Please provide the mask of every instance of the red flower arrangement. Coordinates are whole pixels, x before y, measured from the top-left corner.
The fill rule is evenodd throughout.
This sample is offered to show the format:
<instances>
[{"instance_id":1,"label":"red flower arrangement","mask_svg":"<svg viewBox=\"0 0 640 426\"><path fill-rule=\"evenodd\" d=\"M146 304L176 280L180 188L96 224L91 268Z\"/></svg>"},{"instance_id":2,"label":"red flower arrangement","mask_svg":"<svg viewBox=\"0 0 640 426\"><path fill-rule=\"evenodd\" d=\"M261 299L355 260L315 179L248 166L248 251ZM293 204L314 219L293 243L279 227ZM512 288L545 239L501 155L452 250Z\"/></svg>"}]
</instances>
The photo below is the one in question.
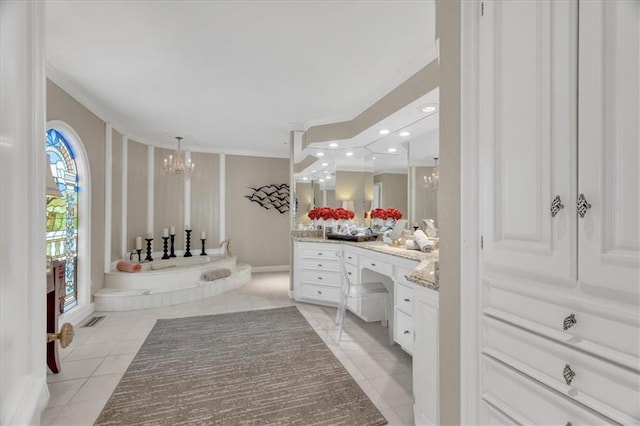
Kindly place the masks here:
<instances>
[{"instance_id":1,"label":"red flower arrangement","mask_svg":"<svg viewBox=\"0 0 640 426\"><path fill-rule=\"evenodd\" d=\"M380 208L376 208L371 211L371 218L378 218L383 220L392 219L397 220L401 219L403 215L402 212L397 209L393 208L384 209Z\"/></svg>"},{"instance_id":2,"label":"red flower arrangement","mask_svg":"<svg viewBox=\"0 0 640 426\"><path fill-rule=\"evenodd\" d=\"M318 207L309 211L308 215L309 219L313 220L320 219L328 220L333 219L353 219L355 216L355 212L341 208L334 209L330 207Z\"/></svg>"}]
</instances>

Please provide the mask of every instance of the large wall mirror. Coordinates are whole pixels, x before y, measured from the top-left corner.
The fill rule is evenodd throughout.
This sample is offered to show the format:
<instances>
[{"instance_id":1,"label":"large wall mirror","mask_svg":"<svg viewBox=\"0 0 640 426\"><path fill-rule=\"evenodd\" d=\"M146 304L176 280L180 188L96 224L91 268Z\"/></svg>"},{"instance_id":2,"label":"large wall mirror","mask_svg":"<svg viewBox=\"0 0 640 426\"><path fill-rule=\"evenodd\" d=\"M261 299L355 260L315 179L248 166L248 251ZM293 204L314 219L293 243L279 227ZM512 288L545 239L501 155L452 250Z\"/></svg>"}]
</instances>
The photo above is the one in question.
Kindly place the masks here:
<instances>
[{"instance_id":1,"label":"large wall mirror","mask_svg":"<svg viewBox=\"0 0 640 426\"><path fill-rule=\"evenodd\" d=\"M399 209L412 226L426 227L425 220L432 219L437 227L437 203L438 181L437 159L439 154L439 139L438 124L439 104L438 89L435 89L363 132L348 140L335 140L311 144L302 150L302 137L294 138L294 193L293 226L298 229L307 228L311 223L307 215L312 208L321 206L342 207L355 211L357 221L363 224L365 212L377 207Z\"/></svg>"}]
</instances>

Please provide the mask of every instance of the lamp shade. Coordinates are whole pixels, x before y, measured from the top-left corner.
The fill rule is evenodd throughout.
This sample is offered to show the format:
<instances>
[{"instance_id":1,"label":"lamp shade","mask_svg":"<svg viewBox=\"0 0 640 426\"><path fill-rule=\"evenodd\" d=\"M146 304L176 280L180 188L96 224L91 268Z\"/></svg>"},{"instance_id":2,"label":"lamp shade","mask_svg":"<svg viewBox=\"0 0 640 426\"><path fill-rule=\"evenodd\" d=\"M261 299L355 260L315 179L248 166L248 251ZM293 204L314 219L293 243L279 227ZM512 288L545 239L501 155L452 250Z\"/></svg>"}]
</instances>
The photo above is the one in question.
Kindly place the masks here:
<instances>
[{"instance_id":1,"label":"lamp shade","mask_svg":"<svg viewBox=\"0 0 640 426\"><path fill-rule=\"evenodd\" d=\"M51 169L49 156L47 153L46 158L45 170L46 192L46 196L57 197L61 197L62 195L57 186L53 177Z\"/></svg>"},{"instance_id":2,"label":"lamp shade","mask_svg":"<svg viewBox=\"0 0 640 426\"><path fill-rule=\"evenodd\" d=\"M355 211L355 207L354 202L353 200L346 200L342 202L342 208L346 210L353 211Z\"/></svg>"}]
</instances>

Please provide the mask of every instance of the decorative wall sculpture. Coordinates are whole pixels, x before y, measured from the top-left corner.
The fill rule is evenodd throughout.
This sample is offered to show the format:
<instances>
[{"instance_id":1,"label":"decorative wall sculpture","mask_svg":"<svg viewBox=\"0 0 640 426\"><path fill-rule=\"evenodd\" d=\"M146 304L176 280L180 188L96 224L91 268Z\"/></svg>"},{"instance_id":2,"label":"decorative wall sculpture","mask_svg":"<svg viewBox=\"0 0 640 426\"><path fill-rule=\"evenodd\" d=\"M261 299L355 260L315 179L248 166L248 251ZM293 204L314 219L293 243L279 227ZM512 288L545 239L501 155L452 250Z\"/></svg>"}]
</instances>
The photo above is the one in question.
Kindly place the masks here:
<instances>
[{"instance_id":1,"label":"decorative wall sculpture","mask_svg":"<svg viewBox=\"0 0 640 426\"><path fill-rule=\"evenodd\" d=\"M248 187L248 188L254 191L251 195L245 195L245 198L257 203L265 209L267 210L274 209L283 214L289 211L290 207L289 196L289 185L285 183L286 184L271 184L262 186L258 188Z\"/></svg>"}]
</instances>

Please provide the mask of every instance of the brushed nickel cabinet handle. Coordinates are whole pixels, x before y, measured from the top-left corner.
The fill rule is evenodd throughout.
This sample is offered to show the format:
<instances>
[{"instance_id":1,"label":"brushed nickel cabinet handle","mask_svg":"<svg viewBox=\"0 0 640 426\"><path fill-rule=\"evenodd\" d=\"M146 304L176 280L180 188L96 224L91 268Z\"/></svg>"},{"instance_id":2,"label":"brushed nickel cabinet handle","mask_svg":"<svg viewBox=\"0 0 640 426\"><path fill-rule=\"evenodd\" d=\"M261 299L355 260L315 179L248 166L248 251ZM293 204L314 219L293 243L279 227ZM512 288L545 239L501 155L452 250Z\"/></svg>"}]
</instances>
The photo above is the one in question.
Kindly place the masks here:
<instances>
[{"instance_id":1,"label":"brushed nickel cabinet handle","mask_svg":"<svg viewBox=\"0 0 640 426\"><path fill-rule=\"evenodd\" d=\"M318 280L322 280L323 278L322 277L318 277Z\"/></svg>"},{"instance_id":2,"label":"brushed nickel cabinet handle","mask_svg":"<svg viewBox=\"0 0 640 426\"><path fill-rule=\"evenodd\" d=\"M371 263L371 266L376 266L376 264L375 263Z\"/></svg>"},{"instance_id":3,"label":"brushed nickel cabinet handle","mask_svg":"<svg viewBox=\"0 0 640 426\"><path fill-rule=\"evenodd\" d=\"M570 315L566 317L563 321L563 330L565 330L565 331L572 327L577 323L577 319L576 319L574 314L570 314Z\"/></svg>"},{"instance_id":4,"label":"brushed nickel cabinet handle","mask_svg":"<svg viewBox=\"0 0 640 426\"><path fill-rule=\"evenodd\" d=\"M321 252L319 252L318 255L321 256L324 254Z\"/></svg>"},{"instance_id":5,"label":"brushed nickel cabinet handle","mask_svg":"<svg viewBox=\"0 0 640 426\"><path fill-rule=\"evenodd\" d=\"M319 267L320 267L324 266L321 264L316 265Z\"/></svg>"},{"instance_id":6,"label":"brushed nickel cabinet handle","mask_svg":"<svg viewBox=\"0 0 640 426\"><path fill-rule=\"evenodd\" d=\"M408 330L404 330L404 334L410 334L410 331Z\"/></svg>"},{"instance_id":7,"label":"brushed nickel cabinet handle","mask_svg":"<svg viewBox=\"0 0 640 426\"><path fill-rule=\"evenodd\" d=\"M321 295L322 293L322 291L318 290L317 289L317 293Z\"/></svg>"},{"instance_id":8,"label":"brushed nickel cabinet handle","mask_svg":"<svg viewBox=\"0 0 640 426\"><path fill-rule=\"evenodd\" d=\"M577 211L580 217L584 218L586 214L588 209L592 207L590 203L588 203L584 195L585 194L580 194L577 200Z\"/></svg>"},{"instance_id":9,"label":"brushed nickel cabinet handle","mask_svg":"<svg viewBox=\"0 0 640 426\"><path fill-rule=\"evenodd\" d=\"M563 376L567 385L571 385L573 379L575 378L576 374L571 368L569 364L566 364L563 370Z\"/></svg>"},{"instance_id":10,"label":"brushed nickel cabinet handle","mask_svg":"<svg viewBox=\"0 0 640 426\"><path fill-rule=\"evenodd\" d=\"M411 299L407 298L402 299L406 302L410 302L410 300Z\"/></svg>"},{"instance_id":11,"label":"brushed nickel cabinet handle","mask_svg":"<svg viewBox=\"0 0 640 426\"><path fill-rule=\"evenodd\" d=\"M558 213L564 206L561 201L560 196L558 195L552 200L550 211L551 209L551 217L555 217Z\"/></svg>"}]
</instances>

